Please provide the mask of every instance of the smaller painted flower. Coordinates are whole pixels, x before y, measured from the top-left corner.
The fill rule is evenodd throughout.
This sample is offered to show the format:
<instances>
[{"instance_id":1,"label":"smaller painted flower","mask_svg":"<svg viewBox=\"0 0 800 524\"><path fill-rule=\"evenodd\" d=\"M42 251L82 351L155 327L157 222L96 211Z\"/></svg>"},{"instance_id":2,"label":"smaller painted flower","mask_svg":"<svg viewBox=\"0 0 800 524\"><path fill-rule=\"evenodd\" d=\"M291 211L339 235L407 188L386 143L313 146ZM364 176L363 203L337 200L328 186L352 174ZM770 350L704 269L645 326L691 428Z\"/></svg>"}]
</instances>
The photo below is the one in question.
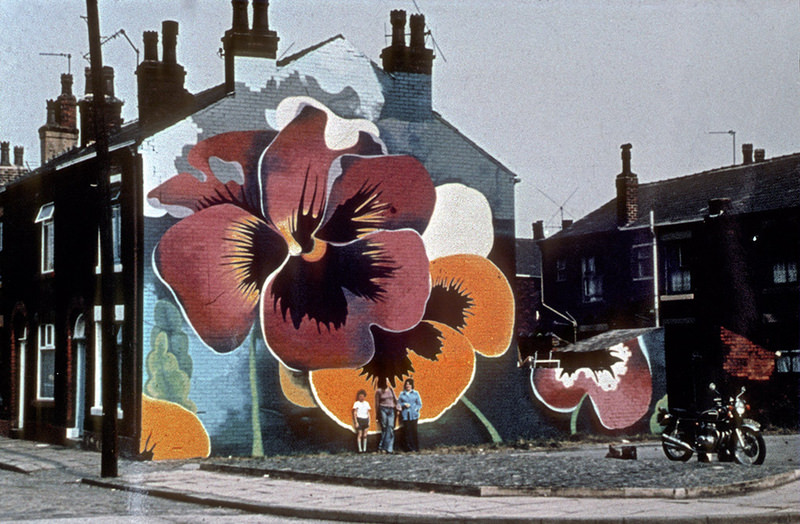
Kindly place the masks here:
<instances>
[{"instance_id":1,"label":"smaller painted flower","mask_svg":"<svg viewBox=\"0 0 800 524\"><path fill-rule=\"evenodd\" d=\"M650 404L652 389L652 380L648 358L645 350L640 347L637 338L602 350L587 352L559 352L561 366L556 368L536 368L531 371L531 385L536 396L547 408L559 413L570 413L577 409L585 394L590 398L594 411L603 427L614 430L629 427L638 421L646 414Z\"/></svg>"}]
</instances>

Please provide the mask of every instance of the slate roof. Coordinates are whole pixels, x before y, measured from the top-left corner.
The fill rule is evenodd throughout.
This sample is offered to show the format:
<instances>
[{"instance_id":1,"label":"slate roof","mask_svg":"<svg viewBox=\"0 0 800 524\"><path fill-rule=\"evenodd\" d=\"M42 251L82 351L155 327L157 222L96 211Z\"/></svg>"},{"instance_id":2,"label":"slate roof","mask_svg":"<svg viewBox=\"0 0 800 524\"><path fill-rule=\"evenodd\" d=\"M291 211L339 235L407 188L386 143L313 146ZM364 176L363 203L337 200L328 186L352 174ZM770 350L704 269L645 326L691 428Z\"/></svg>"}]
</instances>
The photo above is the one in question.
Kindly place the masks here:
<instances>
[{"instance_id":1,"label":"slate roof","mask_svg":"<svg viewBox=\"0 0 800 524\"><path fill-rule=\"evenodd\" d=\"M578 342L554 349L553 353L564 352L589 352L603 350L620 343L623 343L636 338L642 335L662 328L648 327L650 328L629 329L611 330Z\"/></svg>"},{"instance_id":2,"label":"slate roof","mask_svg":"<svg viewBox=\"0 0 800 524\"><path fill-rule=\"evenodd\" d=\"M731 166L684 176L639 185L638 203L639 219L627 228L644 227L649 224L649 211L653 209L656 225L702 220L708 212L708 200L716 198L730 198L733 214L744 214L800 207L800 152L746 165ZM616 230L616 198L608 202L550 238L563 238Z\"/></svg>"}]
</instances>

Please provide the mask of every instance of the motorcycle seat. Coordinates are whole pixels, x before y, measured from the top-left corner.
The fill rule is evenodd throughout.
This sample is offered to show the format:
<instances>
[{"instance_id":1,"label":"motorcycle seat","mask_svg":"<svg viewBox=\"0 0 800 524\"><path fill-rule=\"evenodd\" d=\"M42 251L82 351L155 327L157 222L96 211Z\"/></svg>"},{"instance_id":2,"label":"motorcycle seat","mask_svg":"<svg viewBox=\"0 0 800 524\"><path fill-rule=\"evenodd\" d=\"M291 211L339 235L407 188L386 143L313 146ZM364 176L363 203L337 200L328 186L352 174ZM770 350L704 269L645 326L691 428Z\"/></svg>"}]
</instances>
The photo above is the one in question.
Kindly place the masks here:
<instances>
[{"instance_id":1,"label":"motorcycle seat","mask_svg":"<svg viewBox=\"0 0 800 524\"><path fill-rule=\"evenodd\" d=\"M673 415L680 418L694 418L697 414L693 411L681 408L672 408L668 411Z\"/></svg>"}]
</instances>

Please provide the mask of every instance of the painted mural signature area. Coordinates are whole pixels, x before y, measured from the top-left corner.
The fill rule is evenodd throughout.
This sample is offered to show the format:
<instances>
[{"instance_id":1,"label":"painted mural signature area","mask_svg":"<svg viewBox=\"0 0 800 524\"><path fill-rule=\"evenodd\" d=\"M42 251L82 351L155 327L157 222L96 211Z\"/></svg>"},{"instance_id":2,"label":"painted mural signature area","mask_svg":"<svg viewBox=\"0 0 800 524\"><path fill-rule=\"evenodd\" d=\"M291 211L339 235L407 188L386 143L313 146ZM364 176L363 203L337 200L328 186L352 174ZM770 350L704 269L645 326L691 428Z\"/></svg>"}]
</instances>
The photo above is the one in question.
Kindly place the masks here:
<instances>
[{"instance_id":1,"label":"painted mural signature area","mask_svg":"<svg viewBox=\"0 0 800 524\"><path fill-rule=\"evenodd\" d=\"M461 398L475 373L475 351L489 357L504 354L511 341L514 314L512 293L506 278L487 257L493 238L490 206L482 194L458 183L435 187L424 165L412 156L388 155L373 122L341 119L314 99L300 97L283 100L276 111L279 130L227 132L199 142L188 154L188 162L202 174L178 173L151 191L147 201L180 219L162 235L153 253L154 271L171 292L187 323L205 346L221 354L239 348L255 328L281 365L281 384L288 399L300 405L316 405L342 426L350 427L353 393L384 377L394 384L412 374L425 399L421 421L434 420ZM455 221L471 221L471 230L451 227Z\"/></svg>"}]
</instances>

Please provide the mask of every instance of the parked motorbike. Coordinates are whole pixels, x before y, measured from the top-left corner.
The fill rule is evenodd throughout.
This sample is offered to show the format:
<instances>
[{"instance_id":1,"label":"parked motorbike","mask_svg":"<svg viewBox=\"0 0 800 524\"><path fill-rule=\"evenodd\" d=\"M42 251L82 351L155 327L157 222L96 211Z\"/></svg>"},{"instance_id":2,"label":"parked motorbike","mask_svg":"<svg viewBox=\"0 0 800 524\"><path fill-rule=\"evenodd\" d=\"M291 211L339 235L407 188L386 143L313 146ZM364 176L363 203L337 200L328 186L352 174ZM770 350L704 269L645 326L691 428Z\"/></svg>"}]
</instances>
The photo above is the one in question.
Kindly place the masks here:
<instances>
[{"instance_id":1,"label":"parked motorbike","mask_svg":"<svg viewBox=\"0 0 800 524\"><path fill-rule=\"evenodd\" d=\"M714 407L699 413L693 413L686 410L659 408L657 420L664 428L662 435L662 449L669 460L686 462L696 452L701 459L715 453L721 462L735 460L739 464L750 465L763 464L766 454L765 442L761 433L759 423L745 416L749 409L743 397L745 390L744 386L736 397L724 402L714 383L710 383L709 389L714 395Z\"/></svg>"}]
</instances>

